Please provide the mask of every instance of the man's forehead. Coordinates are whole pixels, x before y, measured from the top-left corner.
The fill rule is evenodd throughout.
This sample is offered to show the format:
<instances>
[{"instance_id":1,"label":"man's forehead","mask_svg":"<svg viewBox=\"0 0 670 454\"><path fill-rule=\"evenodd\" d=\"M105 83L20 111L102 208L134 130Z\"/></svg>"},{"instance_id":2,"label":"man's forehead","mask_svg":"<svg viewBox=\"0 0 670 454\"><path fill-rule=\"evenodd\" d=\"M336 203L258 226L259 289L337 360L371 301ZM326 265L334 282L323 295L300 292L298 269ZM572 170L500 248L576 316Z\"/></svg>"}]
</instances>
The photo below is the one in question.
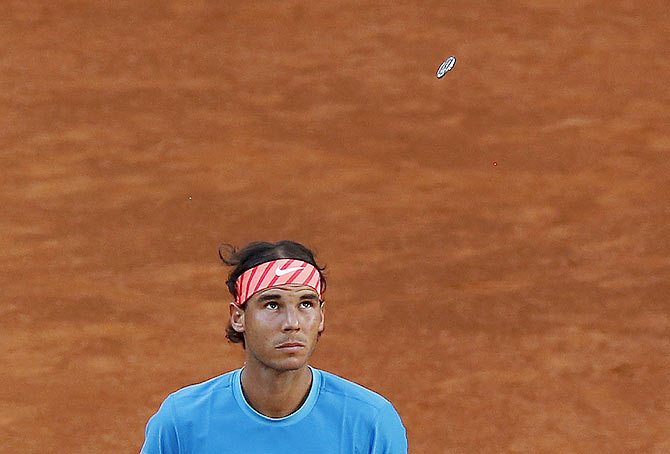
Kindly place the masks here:
<instances>
[{"instance_id":1,"label":"man's forehead","mask_svg":"<svg viewBox=\"0 0 670 454\"><path fill-rule=\"evenodd\" d=\"M305 285L299 284L282 284L284 285L275 286L267 288L257 293L258 296L266 294L274 293L279 294L287 293L308 294L312 294L318 296L317 291L313 288Z\"/></svg>"}]
</instances>

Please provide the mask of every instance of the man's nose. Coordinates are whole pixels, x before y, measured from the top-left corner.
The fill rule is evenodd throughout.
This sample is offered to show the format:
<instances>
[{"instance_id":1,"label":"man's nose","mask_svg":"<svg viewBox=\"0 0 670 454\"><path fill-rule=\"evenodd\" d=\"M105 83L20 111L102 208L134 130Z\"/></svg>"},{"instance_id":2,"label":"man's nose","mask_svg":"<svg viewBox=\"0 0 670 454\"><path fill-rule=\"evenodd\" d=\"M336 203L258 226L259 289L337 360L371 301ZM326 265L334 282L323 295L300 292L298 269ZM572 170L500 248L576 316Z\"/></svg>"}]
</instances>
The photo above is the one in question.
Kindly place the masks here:
<instances>
[{"instance_id":1,"label":"man's nose","mask_svg":"<svg viewBox=\"0 0 670 454\"><path fill-rule=\"evenodd\" d=\"M291 307L287 307L285 314L283 325L283 331L294 330L299 330L300 326L298 315L296 309Z\"/></svg>"}]
</instances>

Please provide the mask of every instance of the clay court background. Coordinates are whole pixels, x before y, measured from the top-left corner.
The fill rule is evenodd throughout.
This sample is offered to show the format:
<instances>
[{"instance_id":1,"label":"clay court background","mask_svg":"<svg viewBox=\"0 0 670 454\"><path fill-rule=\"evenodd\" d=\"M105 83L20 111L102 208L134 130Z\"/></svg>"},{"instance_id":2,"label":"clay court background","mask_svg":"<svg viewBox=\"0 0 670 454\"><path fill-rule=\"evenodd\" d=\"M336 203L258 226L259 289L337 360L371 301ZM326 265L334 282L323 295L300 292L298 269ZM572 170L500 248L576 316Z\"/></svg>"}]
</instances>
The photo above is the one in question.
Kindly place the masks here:
<instances>
[{"instance_id":1,"label":"clay court background","mask_svg":"<svg viewBox=\"0 0 670 454\"><path fill-rule=\"evenodd\" d=\"M378 390L395 404L407 426L411 453L670 453L670 255L669 8L666 0L460 1L404 2L20 1L0 2L1 295L0 446L1 453L138 453L146 422L169 392L241 366L242 350L224 339L227 270L217 259L218 244L291 238L312 246L328 267L327 328L312 364ZM459 61L441 81L434 76L438 65L452 53Z\"/></svg>"}]
</instances>

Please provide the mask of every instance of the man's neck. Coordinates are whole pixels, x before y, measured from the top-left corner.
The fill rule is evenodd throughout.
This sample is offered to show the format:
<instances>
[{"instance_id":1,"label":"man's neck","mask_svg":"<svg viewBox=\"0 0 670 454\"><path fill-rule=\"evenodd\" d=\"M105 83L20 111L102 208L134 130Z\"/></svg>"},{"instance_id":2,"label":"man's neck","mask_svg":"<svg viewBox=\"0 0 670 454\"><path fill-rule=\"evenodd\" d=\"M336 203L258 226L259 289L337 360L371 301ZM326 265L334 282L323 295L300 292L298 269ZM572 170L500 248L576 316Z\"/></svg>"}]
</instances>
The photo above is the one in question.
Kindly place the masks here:
<instances>
[{"instance_id":1,"label":"man's neck","mask_svg":"<svg viewBox=\"0 0 670 454\"><path fill-rule=\"evenodd\" d=\"M242 389L246 400L255 410L266 416L274 418L285 417L296 411L305 401L311 387L312 374L307 365L297 370L291 371L275 371L253 361L247 361L241 375Z\"/></svg>"}]
</instances>

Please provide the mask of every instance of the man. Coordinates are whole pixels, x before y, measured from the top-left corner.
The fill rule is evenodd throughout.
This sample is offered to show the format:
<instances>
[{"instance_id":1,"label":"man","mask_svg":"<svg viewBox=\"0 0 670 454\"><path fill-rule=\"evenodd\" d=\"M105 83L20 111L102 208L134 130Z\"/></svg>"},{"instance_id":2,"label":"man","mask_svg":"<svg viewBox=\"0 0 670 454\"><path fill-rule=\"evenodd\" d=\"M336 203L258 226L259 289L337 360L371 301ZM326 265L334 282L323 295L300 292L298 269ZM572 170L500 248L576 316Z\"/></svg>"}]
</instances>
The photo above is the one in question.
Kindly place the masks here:
<instances>
[{"instance_id":1,"label":"man","mask_svg":"<svg viewBox=\"0 0 670 454\"><path fill-rule=\"evenodd\" d=\"M231 303L227 336L231 341L243 343L246 359L244 367L181 389L169 395L147 424L142 454L306 453L371 454L407 454L407 441L405 429L397 412L389 401L370 390L332 374L309 366L308 362L324 329L324 293L326 281L310 250L295 241L281 241L276 243L254 242L239 250L231 247L228 257L219 254L224 263L234 267L226 284L235 301Z\"/></svg>"}]
</instances>

